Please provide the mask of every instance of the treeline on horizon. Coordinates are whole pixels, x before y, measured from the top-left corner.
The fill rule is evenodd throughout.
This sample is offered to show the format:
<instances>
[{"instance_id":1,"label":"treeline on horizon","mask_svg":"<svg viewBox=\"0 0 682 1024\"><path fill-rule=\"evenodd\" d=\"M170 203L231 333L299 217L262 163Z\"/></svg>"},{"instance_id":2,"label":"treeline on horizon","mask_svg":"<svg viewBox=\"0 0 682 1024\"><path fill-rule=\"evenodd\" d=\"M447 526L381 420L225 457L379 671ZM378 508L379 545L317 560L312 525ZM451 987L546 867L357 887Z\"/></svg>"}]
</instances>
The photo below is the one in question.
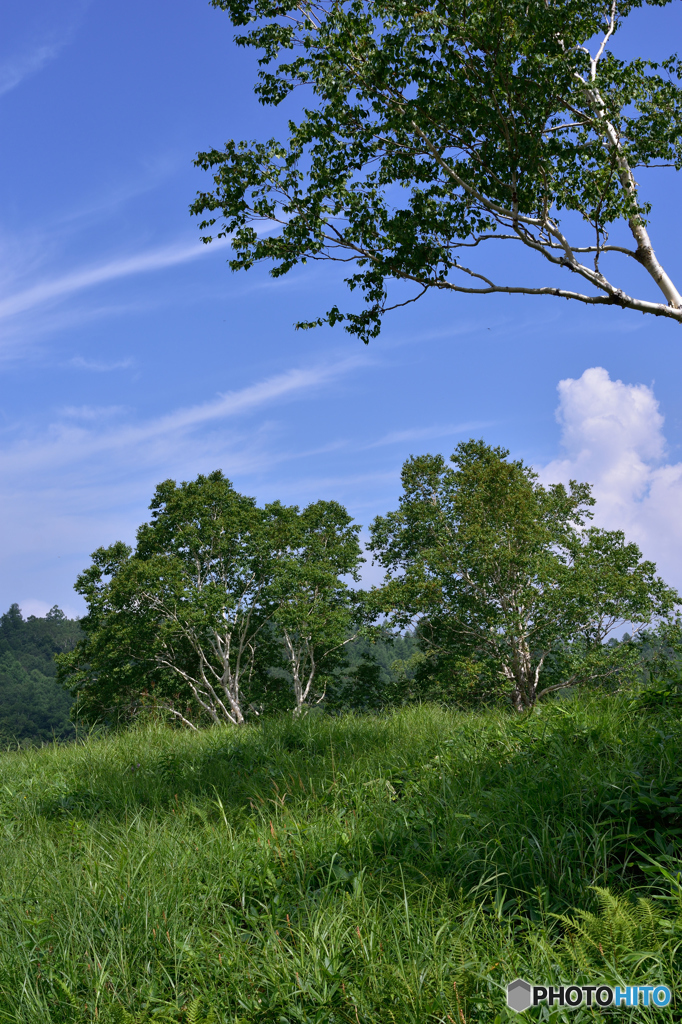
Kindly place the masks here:
<instances>
[{"instance_id":1,"label":"treeline on horizon","mask_svg":"<svg viewBox=\"0 0 682 1024\"><path fill-rule=\"evenodd\" d=\"M0 620L0 737L6 743L73 739L75 725L115 727L152 713L193 729L212 722L237 724L273 713L376 711L413 702L434 701L462 706L505 702L524 712L539 700L572 687L618 688L643 681L676 688L682 662L681 599L622 532L599 529L590 524L594 502L588 483L541 486L531 468L510 459L508 451L472 440L460 443L448 463L442 456L413 456L404 463L399 508L373 520L367 551L384 572L384 583L365 591L358 586L364 558L357 525L338 501L316 501L302 509L276 501L262 506L238 492L220 470L179 485L171 479L159 484L150 505L151 520L139 527L135 549L119 542L97 550L74 586L88 604L85 617L69 621L56 606L44 619L23 619L16 604Z\"/></svg>"},{"instance_id":2,"label":"treeline on horizon","mask_svg":"<svg viewBox=\"0 0 682 1024\"><path fill-rule=\"evenodd\" d=\"M0 617L0 742L1 746L38 744L54 741L68 741L75 738L76 732L70 713L74 697L56 681L55 655L71 650L82 637L79 620L69 619L55 604L45 617L30 616L24 620L19 604L15 603Z\"/></svg>"}]
</instances>

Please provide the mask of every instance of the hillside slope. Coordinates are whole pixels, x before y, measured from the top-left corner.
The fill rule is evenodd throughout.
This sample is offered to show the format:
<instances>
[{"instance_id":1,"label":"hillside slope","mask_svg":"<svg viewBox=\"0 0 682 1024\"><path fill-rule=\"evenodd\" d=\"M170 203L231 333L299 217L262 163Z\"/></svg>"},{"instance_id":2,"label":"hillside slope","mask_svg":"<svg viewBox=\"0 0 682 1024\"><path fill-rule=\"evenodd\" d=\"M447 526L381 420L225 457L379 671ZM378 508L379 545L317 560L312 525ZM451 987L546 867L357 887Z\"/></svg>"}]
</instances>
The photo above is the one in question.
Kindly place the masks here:
<instances>
[{"instance_id":1,"label":"hillside slope","mask_svg":"<svg viewBox=\"0 0 682 1024\"><path fill-rule=\"evenodd\" d=\"M0 896L0 1019L20 1022L139 1021L162 1009L174 1022L189 1021L188 1005L199 1019L213 1006L219 1022L238 1024L488 1024L515 1019L505 1007L504 986L518 975L538 983L601 980L669 984L680 1000L682 913L679 886L669 880L678 868L682 805L679 759L682 725L674 705L621 696L559 701L522 717L500 712L463 713L423 706L385 716L310 716L296 723L288 717L237 730L218 728L194 734L154 726L76 745L0 754L0 823L4 840ZM678 1009L619 1011L619 1021L678 1021ZM582 1022L597 1018L585 1009L550 1018Z\"/></svg>"}]
</instances>

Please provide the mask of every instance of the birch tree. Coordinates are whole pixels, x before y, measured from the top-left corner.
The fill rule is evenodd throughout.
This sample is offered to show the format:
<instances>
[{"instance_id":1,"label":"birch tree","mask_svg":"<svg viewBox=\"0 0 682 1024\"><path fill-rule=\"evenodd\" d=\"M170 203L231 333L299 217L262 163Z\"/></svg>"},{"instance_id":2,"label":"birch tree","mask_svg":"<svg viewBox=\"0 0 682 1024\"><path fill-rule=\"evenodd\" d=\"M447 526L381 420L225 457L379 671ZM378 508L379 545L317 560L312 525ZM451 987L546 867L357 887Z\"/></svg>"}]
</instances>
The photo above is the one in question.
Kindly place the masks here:
<instances>
[{"instance_id":1,"label":"birch tree","mask_svg":"<svg viewBox=\"0 0 682 1024\"><path fill-rule=\"evenodd\" d=\"M292 518L289 525L285 557L280 560L273 584L273 600L277 607L274 616L275 629L282 642L285 661L295 701L294 714L298 717L308 705L321 702L325 694L324 681L344 659L344 648L357 637L360 626L359 594L351 590L348 579L359 581L359 566L363 560L358 539L359 527L354 525L345 508L336 502L317 501Z\"/></svg>"},{"instance_id":2,"label":"birch tree","mask_svg":"<svg viewBox=\"0 0 682 1024\"><path fill-rule=\"evenodd\" d=\"M316 690L321 677L333 671L352 639L357 598L344 577L357 581L361 555L358 532L346 510L336 502L319 501L303 509L274 502L259 508L254 499L238 493L220 471L178 485L172 479L160 483L151 502L151 519L138 530L135 550L121 543L95 551L91 566L79 577L75 588L88 602L88 613L81 622L86 637L74 651L60 659L60 679L78 695L78 711L82 718L133 717L146 703L165 710L183 724L195 729L198 720L241 725L249 712L272 705L275 692L280 707L290 706L293 694L295 715L325 692ZM282 677L292 692L282 699Z\"/></svg>"},{"instance_id":3,"label":"birch tree","mask_svg":"<svg viewBox=\"0 0 682 1024\"><path fill-rule=\"evenodd\" d=\"M637 184L640 168L682 167L682 66L676 55L658 63L642 57L626 62L613 52L618 30L640 0L406 0L212 0L241 30L236 43L257 50L261 67L254 91L263 104L277 106L294 94L304 108L282 139L236 141L198 154L197 165L213 174L213 188L199 193L191 211L200 216L204 242L230 236L234 253L229 265L236 271L267 260L275 278L308 261L335 260L351 270L345 284L364 299L355 309L331 308L297 324L301 328L340 322L366 342L379 333L384 313L434 292L552 296L592 306L611 306L682 321L682 288L656 255L652 214L669 221L671 210L651 208L656 183ZM634 293L627 263L637 270ZM667 0L650 0L648 7L663 7Z\"/></svg>"},{"instance_id":4,"label":"birch tree","mask_svg":"<svg viewBox=\"0 0 682 1024\"><path fill-rule=\"evenodd\" d=\"M277 540L287 510L277 502L260 509L254 499L238 494L220 471L177 485L172 479L159 484L151 504L151 521L138 529L136 551L120 543L94 553L92 566L79 577L75 588L88 601L88 613L81 622L87 638L60 662L60 678L78 694L80 714L91 718L104 717L116 709L133 712L139 709L141 694L191 728L197 713L216 723L243 724L247 708L264 689L267 667L277 656L271 625L275 609L271 589L278 559Z\"/></svg>"},{"instance_id":5,"label":"birch tree","mask_svg":"<svg viewBox=\"0 0 682 1024\"><path fill-rule=\"evenodd\" d=\"M382 595L384 609L399 627L418 622L421 644L432 657L475 657L497 672L500 686L509 690L517 711L529 708L546 693L574 683L574 675L543 687L542 670L550 653L575 648L582 654L600 646L627 622L634 633L656 618L672 614L679 596L656 575L656 565L643 559L636 544L627 543L621 531L603 531L587 525L594 502L587 484L540 486L533 471L518 461L508 461L508 452L474 440L458 445L449 467L441 456L428 455L409 459L403 467L403 493L398 510L373 521L371 547L388 576Z\"/></svg>"}]
</instances>

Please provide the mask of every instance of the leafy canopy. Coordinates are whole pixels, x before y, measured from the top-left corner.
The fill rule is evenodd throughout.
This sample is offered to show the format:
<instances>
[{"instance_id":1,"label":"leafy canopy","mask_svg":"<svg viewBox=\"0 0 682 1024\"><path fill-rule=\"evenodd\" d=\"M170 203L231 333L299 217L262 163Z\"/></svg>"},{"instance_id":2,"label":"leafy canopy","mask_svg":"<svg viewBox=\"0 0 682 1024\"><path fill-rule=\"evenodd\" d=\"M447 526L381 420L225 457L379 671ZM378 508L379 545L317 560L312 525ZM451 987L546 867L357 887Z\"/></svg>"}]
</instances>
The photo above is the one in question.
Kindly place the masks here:
<instances>
[{"instance_id":1,"label":"leafy canopy","mask_svg":"<svg viewBox=\"0 0 682 1024\"><path fill-rule=\"evenodd\" d=\"M136 551L121 543L94 552L92 565L79 577L75 588L88 602L88 613L81 623L86 636L73 652L59 659L60 677L78 696L78 713L87 720L132 716L146 703L163 708L189 727L198 718L241 725L249 711L288 703L282 690L291 687L298 712L312 696L317 674L328 669L334 653L346 643L353 614L351 592L340 576L356 577L361 558L357 532L344 508L333 502L318 502L303 511L274 502L260 509L252 498L239 494L219 470L190 482L165 481L158 486L151 504L151 521L138 529Z\"/></svg>"},{"instance_id":2,"label":"leafy canopy","mask_svg":"<svg viewBox=\"0 0 682 1024\"><path fill-rule=\"evenodd\" d=\"M352 592L343 577L348 576L358 583L361 559L358 538L359 530L344 507L334 501L317 501L300 512L296 508L291 509L286 539L286 547L273 583L273 593L277 606L274 616L274 627L282 643L286 668L294 693L296 714L300 714L306 703L321 701L336 670L344 663L347 646L355 640L363 626L362 591ZM323 683L319 693L314 690L314 683Z\"/></svg>"},{"instance_id":3,"label":"leafy canopy","mask_svg":"<svg viewBox=\"0 0 682 1024\"><path fill-rule=\"evenodd\" d=\"M287 140L229 141L223 149L199 153L196 164L213 173L214 190L200 193L191 209L202 218L203 240L232 237L232 269L247 269L260 260L272 261L275 278L310 260L337 260L353 268L345 283L364 297L361 310L341 311L338 306L298 327L340 322L366 342L378 334L384 312L435 290L485 295L497 292L560 296L592 305L612 305L682 320L682 295L656 257L647 226L650 205L634 178L637 167L682 166L682 65L675 55L659 64L640 58L626 63L608 48L622 23L643 0L435 0L323 0L296 4L293 0L212 0L242 31L236 41L260 53L256 93L263 104L277 105L301 87L304 107L298 121L289 120ZM634 260L645 272L642 296L629 295L617 281L622 263ZM391 282L405 282L410 290L388 295ZM662 6L670 0L649 0L649 6Z\"/></svg>"},{"instance_id":4,"label":"leafy canopy","mask_svg":"<svg viewBox=\"0 0 682 1024\"><path fill-rule=\"evenodd\" d=\"M586 527L594 502L587 484L539 486L534 472L519 461L508 461L508 451L472 440L459 444L448 466L441 456L427 455L408 459L402 470L403 492L398 510L373 521L371 546L388 577L381 596L385 610L401 627L418 620L421 641L434 658L474 662L511 688L517 709L531 706L544 691L539 681L547 657L572 645L580 655L600 647L615 630L629 622L635 629L671 612L680 599L656 574L655 564L643 560L637 545L626 542L622 532ZM575 682L576 675L569 673L550 690Z\"/></svg>"}]
</instances>

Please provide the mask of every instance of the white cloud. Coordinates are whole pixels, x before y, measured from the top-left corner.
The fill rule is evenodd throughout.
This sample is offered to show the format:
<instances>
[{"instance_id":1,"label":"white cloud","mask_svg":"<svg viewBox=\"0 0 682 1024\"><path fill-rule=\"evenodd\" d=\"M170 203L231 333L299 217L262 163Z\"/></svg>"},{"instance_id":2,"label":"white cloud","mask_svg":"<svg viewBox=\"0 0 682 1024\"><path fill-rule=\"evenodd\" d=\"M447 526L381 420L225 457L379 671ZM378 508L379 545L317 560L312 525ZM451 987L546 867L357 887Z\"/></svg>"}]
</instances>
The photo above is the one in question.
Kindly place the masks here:
<instances>
[{"instance_id":1,"label":"white cloud","mask_svg":"<svg viewBox=\"0 0 682 1024\"><path fill-rule=\"evenodd\" d=\"M52 607L47 602L37 599L28 598L23 601L17 602L25 619L32 615L40 618L45 617ZM82 615L82 609L74 604L70 604L61 608L68 618L75 618Z\"/></svg>"},{"instance_id":2,"label":"white cloud","mask_svg":"<svg viewBox=\"0 0 682 1024\"><path fill-rule=\"evenodd\" d=\"M5 18L3 43L14 51L0 59L0 96L12 91L27 78L39 72L48 63L56 58L64 47L71 41L81 22L90 0L60 0L59 5L48 5L46 10L36 11L36 4L19 3L15 1L16 10L11 15L8 9L3 11ZM14 33L9 27L15 22Z\"/></svg>"},{"instance_id":3,"label":"white cloud","mask_svg":"<svg viewBox=\"0 0 682 1024\"><path fill-rule=\"evenodd\" d=\"M76 356L69 361L70 365L80 369L84 369L96 372L108 372L123 369L127 369L133 366L133 358L128 358L121 360L107 363L99 361L88 360L80 356Z\"/></svg>"},{"instance_id":4,"label":"white cloud","mask_svg":"<svg viewBox=\"0 0 682 1024\"><path fill-rule=\"evenodd\" d=\"M390 432L379 439L364 446L368 449L396 444L402 444L409 442L427 440L467 433L481 430L491 425L490 421L474 421L465 423L417 428Z\"/></svg>"},{"instance_id":5,"label":"white cloud","mask_svg":"<svg viewBox=\"0 0 682 1024\"><path fill-rule=\"evenodd\" d=\"M113 260L91 267L83 268L57 278L39 283L0 300L0 321L31 310L50 301L56 301L94 286L124 277L166 268L192 260L227 242L220 240L210 247L203 244L174 244L134 255Z\"/></svg>"},{"instance_id":6,"label":"white cloud","mask_svg":"<svg viewBox=\"0 0 682 1024\"><path fill-rule=\"evenodd\" d=\"M93 421L117 416L127 411L124 406L117 405L97 407L84 405L82 406L65 406L60 411L62 416L66 418Z\"/></svg>"},{"instance_id":7,"label":"white cloud","mask_svg":"<svg viewBox=\"0 0 682 1024\"><path fill-rule=\"evenodd\" d=\"M165 415L137 424L127 423L109 430L95 430L63 421L52 425L43 438L26 438L0 453L0 473L6 475L18 472L22 475L32 469L46 468L52 470L62 466L76 465L89 458L106 459L108 464L116 453L120 454L129 466L133 457L138 464L158 464L177 458L179 443L195 429L246 413L275 401L309 391L328 383L368 361L362 352L356 356L303 369L293 369L201 404L175 410Z\"/></svg>"},{"instance_id":8,"label":"white cloud","mask_svg":"<svg viewBox=\"0 0 682 1024\"><path fill-rule=\"evenodd\" d=\"M652 388L642 384L626 384L619 380L612 381L606 369L595 367L586 370L580 378L563 380L558 384L559 400L557 418L562 428L562 442L566 455L541 468L540 475L544 482L567 481L571 478L592 483L596 502L594 523L610 529L623 529L628 538L637 542L645 555L656 562L661 573L668 582L682 588L682 463L665 462L666 442L663 430L664 421Z\"/></svg>"},{"instance_id":9,"label":"white cloud","mask_svg":"<svg viewBox=\"0 0 682 1024\"><path fill-rule=\"evenodd\" d=\"M19 85L24 79L37 72L47 63L56 57L64 42L40 44L3 62L0 66L0 96L9 92Z\"/></svg>"},{"instance_id":10,"label":"white cloud","mask_svg":"<svg viewBox=\"0 0 682 1024\"><path fill-rule=\"evenodd\" d=\"M136 526L142 521L153 487L163 478L188 479L220 467L230 477L247 477L277 468L301 455L297 452L282 452L276 429L264 417L268 408L284 401L303 399L370 361L363 350L352 357L280 373L199 404L174 410L164 415L135 422L130 409L111 407L65 407L47 429L38 431L17 423L4 427L5 442L0 453L0 477L3 493L0 528L13 542L0 558L6 605L21 592L28 598L73 603L70 591L76 575L87 563L91 550L119 539L132 542ZM255 420L239 420L259 413Z\"/></svg>"}]
</instances>

